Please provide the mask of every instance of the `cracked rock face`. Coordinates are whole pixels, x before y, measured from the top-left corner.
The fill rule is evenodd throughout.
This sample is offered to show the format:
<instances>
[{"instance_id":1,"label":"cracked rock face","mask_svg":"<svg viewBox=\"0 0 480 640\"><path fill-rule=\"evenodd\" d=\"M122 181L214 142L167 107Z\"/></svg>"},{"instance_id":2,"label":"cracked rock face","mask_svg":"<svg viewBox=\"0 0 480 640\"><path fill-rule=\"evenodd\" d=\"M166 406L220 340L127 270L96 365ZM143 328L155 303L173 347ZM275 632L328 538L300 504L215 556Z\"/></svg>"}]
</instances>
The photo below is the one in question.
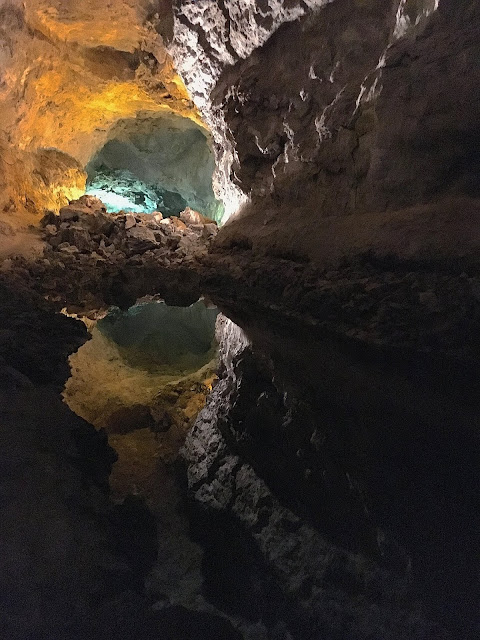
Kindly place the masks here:
<instances>
[{"instance_id":1,"label":"cracked rock face","mask_svg":"<svg viewBox=\"0 0 480 640\"><path fill-rule=\"evenodd\" d=\"M315 239L321 237L322 218L394 211L450 195L478 196L478 160L475 149L478 136L478 102L471 99L478 82L478 4L474 2L417 2L336 0L328 3L246 3L241 12L233 8L239 3L177 3L172 53L181 74L212 130L217 143L218 183L233 203L251 201L224 231L224 237L234 237L244 231L260 249L267 244L298 249L315 258ZM236 33L243 31L249 44L242 43ZM216 44L221 36L223 48Z\"/></svg>"}]
</instances>

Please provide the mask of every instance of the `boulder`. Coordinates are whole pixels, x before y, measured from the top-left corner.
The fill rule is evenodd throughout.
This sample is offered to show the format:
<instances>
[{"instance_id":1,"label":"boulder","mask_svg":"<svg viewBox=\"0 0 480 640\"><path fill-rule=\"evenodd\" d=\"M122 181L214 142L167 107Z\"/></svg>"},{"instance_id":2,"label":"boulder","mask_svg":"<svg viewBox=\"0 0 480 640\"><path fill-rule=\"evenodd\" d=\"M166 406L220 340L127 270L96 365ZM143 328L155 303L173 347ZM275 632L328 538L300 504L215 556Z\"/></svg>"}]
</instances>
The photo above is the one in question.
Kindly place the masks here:
<instances>
[{"instance_id":1,"label":"boulder","mask_svg":"<svg viewBox=\"0 0 480 640\"><path fill-rule=\"evenodd\" d=\"M48 225L55 225L58 221L58 217L54 212L50 210L46 210L44 215L40 221L40 226L45 227Z\"/></svg>"},{"instance_id":2,"label":"boulder","mask_svg":"<svg viewBox=\"0 0 480 640\"><path fill-rule=\"evenodd\" d=\"M203 238L209 238L213 237L218 233L218 229L217 225L212 223L209 223L204 225L202 235Z\"/></svg>"},{"instance_id":3,"label":"boulder","mask_svg":"<svg viewBox=\"0 0 480 640\"><path fill-rule=\"evenodd\" d=\"M89 232L81 226L74 225L60 231L59 234L62 242L66 242L77 247L81 251L87 251L93 248Z\"/></svg>"},{"instance_id":4,"label":"boulder","mask_svg":"<svg viewBox=\"0 0 480 640\"><path fill-rule=\"evenodd\" d=\"M135 217L131 214L127 214L125 220L125 229L128 230L132 228L136 225L136 221Z\"/></svg>"},{"instance_id":5,"label":"boulder","mask_svg":"<svg viewBox=\"0 0 480 640\"><path fill-rule=\"evenodd\" d=\"M130 250L137 252L143 252L156 246L157 242L153 231L145 226L138 226L138 225L127 230L127 240Z\"/></svg>"},{"instance_id":6,"label":"boulder","mask_svg":"<svg viewBox=\"0 0 480 640\"><path fill-rule=\"evenodd\" d=\"M61 221L77 220L82 214L88 214L90 215L97 212L102 213L106 213L106 208L102 201L94 196L85 195L76 200L72 200L69 205L60 209L60 217Z\"/></svg>"},{"instance_id":7,"label":"boulder","mask_svg":"<svg viewBox=\"0 0 480 640\"><path fill-rule=\"evenodd\" d=\"M187 207L184 211L180 213L180 219L184 222L189 225L206 224L216 224L215 221L194 210L189 207Z\"/></svg>"},{"instance_id":8,"label":"boulder","mask_svg":"<svg viewBox=\"0 0 480 640\"><path fill-rule=\"evenodd\" d=\"M57 229L55 225L53 224L47 224L45 227L45 232L50 236L56 235L57 231Z\"/></svg>"},{"instance_id":9,"label":"boulder","mask_svg":"<svg viewBox=\"0 0 480 640\"><path fill-rule=\"evenodd\" d=\"M85 194L76 200L70 202L71 205L79 205L87 208L94 211L101 211L106 212L106 208L102 201L97 197Z\"/></svg>"},{"instance_id":10,"label":"boulder","mask_svg":"<svg viewBox=\"0 0 480 640\"><path fill-rule=\"evenodd\" d=\"M174 216L170 216L171 224L175 227L177 231L186 231L187 227L184 221L180 219L181 218Z\"/></svg>"},{"instance_id":11,"label":"boulder","mask_svg":"<svg viewBox=\"0 0 480 640\"><path fill-rule=\"evenodd\" d=\"M180 213L180 219L187 224L202 224L203 220L203 215L198 212L194 210L189 207L187 207L184 211Z\"/></svg>"}]
</instances>

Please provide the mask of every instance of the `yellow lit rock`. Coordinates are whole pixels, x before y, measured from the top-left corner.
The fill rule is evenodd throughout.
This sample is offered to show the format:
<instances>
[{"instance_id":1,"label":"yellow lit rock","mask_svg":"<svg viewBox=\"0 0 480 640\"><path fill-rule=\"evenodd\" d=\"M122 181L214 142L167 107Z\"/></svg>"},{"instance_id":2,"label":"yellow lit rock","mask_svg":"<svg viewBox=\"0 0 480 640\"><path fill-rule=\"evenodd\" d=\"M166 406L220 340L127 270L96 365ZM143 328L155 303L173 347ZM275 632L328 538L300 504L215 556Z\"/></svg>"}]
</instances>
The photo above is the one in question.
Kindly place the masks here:
<instances>
[{"instance_id":1,"label":"yellow lit rock","mask_svg":"<svg viewBox=\"0 0 480 640\"><path fill-rule=\"evenodd\" d=\"M2 151L0 185L0 217L26 222L29 213L42 214L45 208L56 210L85 191L85 174L83 169L94 153L107 141L111 128L121 119L165 112L179 113L200 123L200 118L166 51L160 30L167 30L171 20L170 3L159 3L160 12L150 17L151 4L145 1L117 0L100 4L93 0L66 2L62 0L33 0L23 5L3 7L1 18L5 44L0 54L1 79L0 90L0 147Z\"/></svg>"}]
</instances>

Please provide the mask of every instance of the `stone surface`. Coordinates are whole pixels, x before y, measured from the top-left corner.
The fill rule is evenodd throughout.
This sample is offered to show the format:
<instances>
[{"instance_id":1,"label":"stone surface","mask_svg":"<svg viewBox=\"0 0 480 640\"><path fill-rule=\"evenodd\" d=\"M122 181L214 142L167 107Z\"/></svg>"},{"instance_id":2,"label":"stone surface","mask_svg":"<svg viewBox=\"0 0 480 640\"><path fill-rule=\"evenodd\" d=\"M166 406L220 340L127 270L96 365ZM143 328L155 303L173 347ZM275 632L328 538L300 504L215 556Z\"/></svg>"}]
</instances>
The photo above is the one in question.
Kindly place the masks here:
<instances>
[{"instance_id":1,"label":"stone surface","mask_svg":"<svg viewBox=\"0 0 480 640\"><path fill-rule=\"evenodd\" d=\"M379 213L374 225L381 234L390 234L393 253L419 230L423 238L416 243L418 252L427 240L431 219L420 209L398 228L397 217L389 215L408 207L434 202L448 194L478 196L477 162L473 141L477 139L478 104L470 99L478 83L478 3L465 1L460 6L451 0L417 2L336 0L332 2L292 3L283 2L245 3L244 11L238 11L234 3L178 3L172 52L185 82L211 128L217 147L218 182L235 212L237 203L250 200L220 235L226 242L247 236L258 252L274 247L279 251L295 250L315 260L321 258L332 229L334 242L344 244L344 255L356 250L357 232L362 237L365 221L357 215ZM446 233L456 235L459 204L451 203ZM338 216L353 217L348 222L331 221ZM472 219L467 223L473 231L477 226Z\"/></svg>"},{"instance_id":2,"label":"stone surface","mask_svg":"<svg viewBox=\"0 0 480 640\"><path fill-rule=\"evenodd\" d=\"M73 5L57 1L34 0L27 5L14 1L2 5L0 18L2 33L0 63L2 74L0 117L2 122L1 153L2 158L0 210L11 208L17 218L24 223L46 207L57 210L71 199L82 194L85 186L84 165L107 141L110 128L121 118L134 118L139 113L176 112L198 120L197 114L180 79L173 70L171 60L165 49L163 37L170 37L173 20L170 3L161 1L153 14L148 0L135 4L122 0L100 7L90 0L82 0Z\"/></svg>"}]
</instances>

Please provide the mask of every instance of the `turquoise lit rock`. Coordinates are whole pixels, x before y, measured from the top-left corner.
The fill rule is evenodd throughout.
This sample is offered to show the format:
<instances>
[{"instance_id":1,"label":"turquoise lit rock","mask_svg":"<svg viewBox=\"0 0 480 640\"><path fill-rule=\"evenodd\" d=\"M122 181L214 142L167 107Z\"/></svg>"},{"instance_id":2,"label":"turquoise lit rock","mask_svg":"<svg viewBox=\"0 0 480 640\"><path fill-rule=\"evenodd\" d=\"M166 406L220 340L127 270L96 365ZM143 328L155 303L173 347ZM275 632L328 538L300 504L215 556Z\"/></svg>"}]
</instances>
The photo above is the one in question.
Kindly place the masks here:
<instances>
[{"instance_id":1,"label":"turquoise lit rock","mask_svg":"<svg viewBox=\"0 0 480 640\"><path fill-rule=\"evenodd\" d=\"M133 212L147 212L160 211L166 216L177 215L188 206L220 223L224 210L223 203L216 199L212 186L212 178L215 162L206 132L196 124L188 119L172 115L139 118L120 121L110 133L108 142L99 150L86 167L88 175L87 192L100 198L110 212L121 210Z\"/></svg>"}]
</instances>

